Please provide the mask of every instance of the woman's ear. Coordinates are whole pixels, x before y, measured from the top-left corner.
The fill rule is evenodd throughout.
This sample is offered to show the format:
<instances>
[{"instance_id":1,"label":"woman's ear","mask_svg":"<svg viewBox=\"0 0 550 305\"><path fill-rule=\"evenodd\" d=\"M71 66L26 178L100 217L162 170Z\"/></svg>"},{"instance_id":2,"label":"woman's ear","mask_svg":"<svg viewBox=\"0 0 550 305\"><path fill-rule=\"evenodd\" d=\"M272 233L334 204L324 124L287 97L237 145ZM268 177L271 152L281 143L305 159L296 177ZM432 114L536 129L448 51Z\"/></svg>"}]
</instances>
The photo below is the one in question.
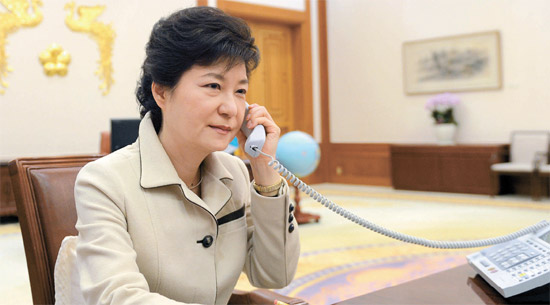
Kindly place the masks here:
<instances>
[{"instance_id":1,"label":"woman's ear","mask_svg":"<svg viewBox=\"0 0 550 305\"><path fill-rule=\"evenodd\" d=\"M153 82L151 86L152 95L156 102L159 107L159 108L164 109L167 101L168 93L166 86L161 85L154 82Z\"/></svg>"}]
</instances>

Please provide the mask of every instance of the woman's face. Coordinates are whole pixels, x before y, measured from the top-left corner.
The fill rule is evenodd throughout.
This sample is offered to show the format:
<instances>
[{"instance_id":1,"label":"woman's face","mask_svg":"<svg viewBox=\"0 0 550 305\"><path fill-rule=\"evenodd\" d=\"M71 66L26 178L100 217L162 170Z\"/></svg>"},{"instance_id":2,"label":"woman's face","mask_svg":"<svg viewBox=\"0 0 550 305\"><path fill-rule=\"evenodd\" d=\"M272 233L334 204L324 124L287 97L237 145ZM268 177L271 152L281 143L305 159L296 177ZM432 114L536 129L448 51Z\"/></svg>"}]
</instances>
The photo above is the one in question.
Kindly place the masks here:
<instances>
[{"instance_id":1,"label":"woman's face","mask_svg":"<svg viewBox=\"0 0 550 305\"><path fill-rule=\"evenodd\" d=\"M175 88L165 93L165 102L161 107L163 115L163 120L161 132L161 137L186 150L190 148L197 149L202 153L208 153L225 149L238 132L242 123L246 106L245 96L248 89L248 79L244 63L233 66L229 71L225 62L217 65L207 66L194 66L183 74Z\"/></svg>"}]
</instances>

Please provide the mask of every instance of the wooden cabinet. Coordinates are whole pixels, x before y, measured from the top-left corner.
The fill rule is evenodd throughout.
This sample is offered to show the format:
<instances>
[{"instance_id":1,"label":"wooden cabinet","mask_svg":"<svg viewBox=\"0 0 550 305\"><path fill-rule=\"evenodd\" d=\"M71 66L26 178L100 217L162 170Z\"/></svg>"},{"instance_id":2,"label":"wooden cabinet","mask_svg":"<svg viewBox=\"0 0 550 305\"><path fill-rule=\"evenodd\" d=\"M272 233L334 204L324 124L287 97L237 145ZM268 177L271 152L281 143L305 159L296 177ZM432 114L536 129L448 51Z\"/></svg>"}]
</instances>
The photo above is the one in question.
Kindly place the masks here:
<instances>
[{"instance_id":1,"label":"wooden cabinet","mask_svg":"<svg viewBox=\"0 0 550 305\"><path fill-rule=\"evenodd\" d=\"M508 152L508 145L464 145L448 146L426 145L403 145L390 145L391 163L392 185L396 189L465 193L484 194L490 194L491 189L490 170L490 164L504 162Z\"/></svg>"},{"instance_id":2,"label":"wooden cabinet","mask_svg":"<svg viewBox=\"0 0 550 305\"><path fill-rule=\"evenodd\" d=\"M8 164L4 162L0 162L0 216L16 216L16 208L11 182L8 168Z\"/></svg>"}]
</instances>

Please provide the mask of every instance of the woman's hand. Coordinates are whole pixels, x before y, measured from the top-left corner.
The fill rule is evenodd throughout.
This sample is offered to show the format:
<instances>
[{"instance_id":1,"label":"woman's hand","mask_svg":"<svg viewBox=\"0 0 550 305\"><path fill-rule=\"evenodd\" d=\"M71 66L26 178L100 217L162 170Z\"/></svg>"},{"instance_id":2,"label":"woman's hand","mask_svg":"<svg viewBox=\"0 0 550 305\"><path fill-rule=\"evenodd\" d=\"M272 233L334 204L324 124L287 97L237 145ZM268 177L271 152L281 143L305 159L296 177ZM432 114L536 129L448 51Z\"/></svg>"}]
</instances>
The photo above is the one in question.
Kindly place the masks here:
<instances>
[{"instance_id":1,"label":"woman's hand","mask_svg":"<svg viewBox=\"0 0 550 305\"><path fill-rule=\"evenodd\" d=\"M262 150L265 153L275 157L278 143L281 131L265 107L257 104L251 104L249 107L248 115L244 118L247 123L247 128L252 129L258 125L263 125L266 132L266 140ZM250 161L255 182L259 185L270 186L280 181L280 177L274 169L268 166L268 163L271 159L260 154L256 159L247 154L247 156ZM246 138L242 131L239 131L237 135L240 148L244 153L244 143L246 142Z\"/></svg>"}]
</instances>

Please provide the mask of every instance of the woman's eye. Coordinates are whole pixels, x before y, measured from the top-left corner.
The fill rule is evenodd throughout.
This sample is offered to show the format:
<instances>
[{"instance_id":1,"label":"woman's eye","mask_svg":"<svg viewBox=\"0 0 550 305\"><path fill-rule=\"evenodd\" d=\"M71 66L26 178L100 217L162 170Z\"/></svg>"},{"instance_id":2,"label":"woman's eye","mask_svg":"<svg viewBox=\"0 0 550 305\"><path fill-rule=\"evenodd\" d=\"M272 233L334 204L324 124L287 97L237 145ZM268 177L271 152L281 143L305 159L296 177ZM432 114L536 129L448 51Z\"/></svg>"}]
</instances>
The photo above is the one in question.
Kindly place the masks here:
<instances>
[{"instance_id":1,"label":"woman's eye","mask_svg":"<svg viewBox=\"0 0 550 305\"><path fill-rule=\"evenodd\" d=\"M239 94L243 94L244 96L247 92L246 89L241 89L237 90L238 95Z\"/></svg>"},{"instance_id":2,"label":"woman's eye","mask_svg":"<svg viewBox=\"0 0 550 305\"><path fill-rule=\"evenodd\" d=\"M217 90L221 89L221 86L219 84L215 83L212 83L205 86L212 89L217 89Z\"/></svg>"}]
</instances>

